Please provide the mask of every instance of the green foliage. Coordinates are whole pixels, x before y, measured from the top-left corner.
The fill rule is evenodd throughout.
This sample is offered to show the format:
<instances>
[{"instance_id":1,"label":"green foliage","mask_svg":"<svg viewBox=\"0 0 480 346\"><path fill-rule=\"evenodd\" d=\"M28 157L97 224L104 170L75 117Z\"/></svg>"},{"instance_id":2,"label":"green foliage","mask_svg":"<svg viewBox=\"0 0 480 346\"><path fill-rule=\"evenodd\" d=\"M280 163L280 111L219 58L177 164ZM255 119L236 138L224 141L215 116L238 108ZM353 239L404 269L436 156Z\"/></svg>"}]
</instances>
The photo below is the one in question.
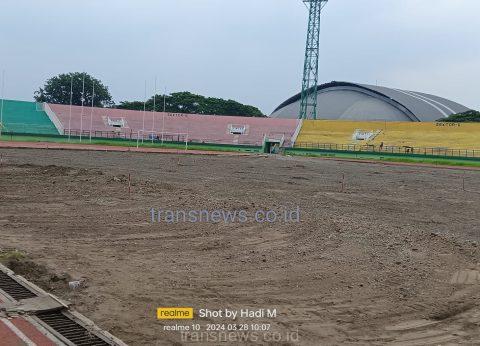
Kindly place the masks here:
<instances>
[{"instance_id":1,"label":"green foliage","mask_svg":"<svg viewBox=\"0 0 480 346\"><path fill-rule=\"evenodd\" d=\"M82 104L83 78L85 81L85 88L84 105L88 106L92 104L93 85L95 90L93 100L94 107L109 107L114 105L112 98L107 87L99 80L86 73L77 73L61 74L50 79L46 82L44 87L35 92L34 99L38 102L44 102L69 105L70 103L71 89L71 83L73 79L73 87L72 104L78 106Z\"/></svg>"},{"instance_id":2,"label":"green foliage","mask_svg":"<svg viewBox=\"0 0 480 346\"><path fill-rule=\"evenodd\" d=\"M437 121L442 122L480 122L480 112L473 110L469 111L452 115L447 118L440 119Z\"/></svg>"},{"instance_id":3,"label":"green foliage","mask_svg":"<svg viewBox=\"0 0 480 346\"><path fill-rule=\"evenodd\" d=\"M241 116L252 117L264 117L263 113L256 107L242 104L236 101L217 98L206 97L188 92L177 92L170 95L156 95L155 111L163 111L165 99L165 112L176 113L215 115ZM133 102L123 101L116 107L120 109L140 110L144 110L144 102L140 101L131 101ZM146 103L146 110L153 111L154 99L153 95Z\"/></svg>"},{"instance_id":4,"label":"green foliage","mask_svg":"<svg viewBox=\"0 0 480 346\"><path fill-rule=\"evenodd\" d=\"M115 106L108 89L101 81L86 73L76 73L61 74L50 79L45 83L44 87L35 92L34 99L38 102L43 102L70 105L71 89L71 83L73 79L73 87L72 104L78 106L82 104L83 78L85 82L84 105L90 107L92 103L93 85L95 86L95 91L93 101L95 107L115 107L120 109L124 109L142 111L144 108L144 101L122 101L119 105ZM227 100L196 95L189 92L179 92L168 95L155 95L155 111L163 111L165 102L165 111L172 113L222 115L256 117L264 117L263 113L256 107L242 104L233 100ZM152 96L146 103L146 110L151 111L154 107L154 97Z\"/></svg>"},{"instance_id":5,"label":"green foliage","mask_svg":"<svg viewBox=\"0 0 480 346\"><path fill-rule=\"evenodd\" d=\"M1 250L0 248L0 263L7 264L10 262L23 260L25 258L25 254L15 249L11 250Z\"/></svg>"}]
</instances>

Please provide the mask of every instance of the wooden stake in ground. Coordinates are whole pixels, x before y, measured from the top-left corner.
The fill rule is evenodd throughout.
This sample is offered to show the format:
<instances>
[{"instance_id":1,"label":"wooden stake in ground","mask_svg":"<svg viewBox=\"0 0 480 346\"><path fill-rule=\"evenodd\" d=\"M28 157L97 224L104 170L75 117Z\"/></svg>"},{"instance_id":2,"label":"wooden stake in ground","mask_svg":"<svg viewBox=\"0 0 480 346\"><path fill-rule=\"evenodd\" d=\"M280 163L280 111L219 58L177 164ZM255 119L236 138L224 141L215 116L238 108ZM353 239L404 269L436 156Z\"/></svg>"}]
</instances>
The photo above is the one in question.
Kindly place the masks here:
<instances>
[{"instance_id":1,"label":"wooden stake in ground","mask_svg":"<svg viewBox=\"0 0 480 346\"><path fill-rule=\"evenodd\" d=\"M131 195L131 173L129 173L128 176L128 188L129 198Z\"/></svg>"}]
</instances>

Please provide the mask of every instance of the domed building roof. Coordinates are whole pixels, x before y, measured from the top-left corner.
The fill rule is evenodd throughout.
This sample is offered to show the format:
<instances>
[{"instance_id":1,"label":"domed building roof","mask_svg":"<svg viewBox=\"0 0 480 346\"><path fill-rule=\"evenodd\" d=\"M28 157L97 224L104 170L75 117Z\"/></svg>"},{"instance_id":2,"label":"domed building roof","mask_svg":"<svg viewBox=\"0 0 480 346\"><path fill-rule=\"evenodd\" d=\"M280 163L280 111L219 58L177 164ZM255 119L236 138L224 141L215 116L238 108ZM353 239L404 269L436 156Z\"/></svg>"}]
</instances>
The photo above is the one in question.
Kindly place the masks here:
<instances>
[{"instance_id":1,"label":"domed building roof","mask_svg":"<svg viewBox=\"0 0 480 346\"><path fill-rule=\"evenodd\" d=\"M317 112L317 119L341 120L376 121L399 121L432 122L450 115L467 111L469 108L447 99L425 93L402 90L384 87L335 81L318 86L317 97L318 101ZM301 94L299 93L285 101L270 115L274 118L298 118Z\"/></svg>"}]
</instances>

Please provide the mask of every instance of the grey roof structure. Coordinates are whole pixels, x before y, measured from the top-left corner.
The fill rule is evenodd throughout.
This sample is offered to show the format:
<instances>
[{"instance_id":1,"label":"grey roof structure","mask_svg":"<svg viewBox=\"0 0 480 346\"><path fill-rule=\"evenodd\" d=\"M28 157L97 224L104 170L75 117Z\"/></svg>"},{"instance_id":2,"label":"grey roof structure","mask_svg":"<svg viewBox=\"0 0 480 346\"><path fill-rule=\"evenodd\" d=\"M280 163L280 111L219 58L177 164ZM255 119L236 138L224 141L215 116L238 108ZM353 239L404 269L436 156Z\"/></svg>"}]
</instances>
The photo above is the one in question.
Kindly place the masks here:
<instances>
[{"instance_id":1,"label":"grey roof structure","mask_svg":"<svg viewBox=\"0 0 480 346\"><path fill-rule=\"evenodd\" d=\"M469 108L452 101L436 96L418 92L408 91L378 86L333 81L319 86L317 91L318 107L317 119L338 120L379 121L399 121L432 122L450 115L467 111ZM300 93L283 102L270 116L274 118L298 118L301 94Z\"/></svg>"}]
</instances>

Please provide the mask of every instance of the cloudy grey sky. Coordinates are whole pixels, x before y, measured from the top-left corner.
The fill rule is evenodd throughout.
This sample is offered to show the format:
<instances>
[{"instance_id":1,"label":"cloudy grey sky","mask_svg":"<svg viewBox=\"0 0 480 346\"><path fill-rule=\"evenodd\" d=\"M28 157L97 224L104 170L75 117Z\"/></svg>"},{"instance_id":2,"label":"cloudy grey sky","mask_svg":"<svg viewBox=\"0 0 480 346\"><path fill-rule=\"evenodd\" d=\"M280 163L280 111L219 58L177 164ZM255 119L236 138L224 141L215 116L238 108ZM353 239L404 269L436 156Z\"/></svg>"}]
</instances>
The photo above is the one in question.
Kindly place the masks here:
<instances>
[{"instance_id":1,"label":"cloudy grey sky","mask_svg":"<svg viewBox=\"0 0 480 346\"><path fill-rule=\"evenodd\" d=\"M268 114L281 102L300 90L303 62L307 12L300 0L7 0L0 0L0 69L5 69L7 74L6 98L31 100L34 91L48 78L59 73L84 70L94 75L108 85L115 100L143 99L144 83L148 79L149 94L153 94L153 79L157 76L159 90L166 86L168 91L190 91L206 95L234 99L259 107ZM368 83L431 93L449 98L480 110L480 28L478 24L480 0L330 0L323 17L320 74L322 83L334 80Z\"/></svg>"}]
</instances>

